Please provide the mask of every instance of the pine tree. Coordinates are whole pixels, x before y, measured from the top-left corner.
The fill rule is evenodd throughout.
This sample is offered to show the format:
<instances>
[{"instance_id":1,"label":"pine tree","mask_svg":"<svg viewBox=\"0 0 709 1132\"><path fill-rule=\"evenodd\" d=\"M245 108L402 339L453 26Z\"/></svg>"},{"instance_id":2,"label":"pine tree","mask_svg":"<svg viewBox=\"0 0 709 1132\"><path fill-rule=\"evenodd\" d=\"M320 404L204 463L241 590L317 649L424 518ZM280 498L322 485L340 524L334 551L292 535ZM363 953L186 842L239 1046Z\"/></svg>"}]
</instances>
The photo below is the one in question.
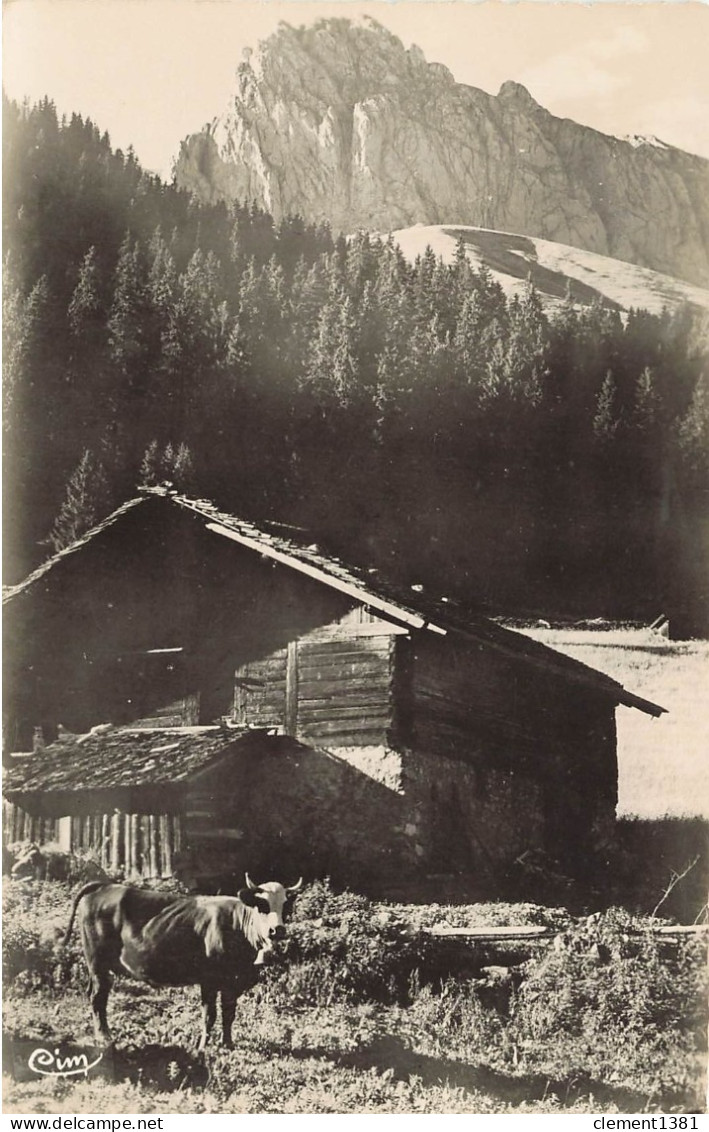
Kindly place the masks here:
<instances>
[{"instance_id":1,"label":"pine tree","mask_svg":"<svg viewBox=\"0 0 709 1132\"><path fill-rule=\"evenodd\" d=\"M450 269L454 306L460 310L466 298L470 294L473 282L473 273L470 261L467 254L465 240L461 234L456 241L453 263Z\"/></svg>"},{"instance_id":2,"label":"pine tree","mask_svg":"<svg viewBox=\"0 0 709 1132\"><path fill-rule=\"evenodd\" d=\"M109 511L109 498L106 478L101 464L95 460L90 450L85 450L77 467L68 481L65 498L46 541L52 548L55 553L72 544L99 521Z\"/></svg>"},{"instance_id":3,"label":"pine tree","mask_svg":"<svg viewBox=\"0 0 709 1132\"><path fill-rule=\"evenodd\" d=\"M457 382L462 387L476 387L480 377L482 359L482 336L484 317L479 294L476 290L470 290L464 295L459 312L452 344L454 370Z\"/></svg>"},{"instance_id":4,"label":"pine tree","mask_svg":"<svg viewBox=\"0 0 709 1132\"><path fill-rule=\"evenodd\" d=\"M164 448L161 460L161 469L162 477L165 481L172 482L172 478L174 473L174 469L176 454L175 450L171 441L168 441Z\"/></svg>"},{"instance_id":5,"label":"pine tree","mask_svg":"<svg viewBox=\"0 0 709 1132\"><path fill-rule=\"evenodd\" d=\"M357 370L355 328L351 300L340 291L336 289L321 311L316 335L312 341L304 375L304 385L323 406L346 408L353 400L357 387Z\"/></svg>"},{"instance_id":6,"label":"pine tree","mask_svg":"<svg viewBox=\"0 0 709 1132\"><path fill-rule=\"evenodd\" d=\"M147 295L149 302L150 320L153 324L153 331L159 344L162 337L167 333L172 306L174 302L177 283L177 272L174 258L167 243L163 238L161 230L157 228L150 241L149 250L150 263L147 282Z\"/></svg>"},{"instance_id":7,"label":"pine tree","mask_svg":"<svg viewBox=\"0 0 709 1132\"><path fill-rule=\"evenodd\" d=\"M602 444L607 444L613 441L618 431L620 424L620 415L617 403L617 390L615 378L612 372L608 370L597 398L596 410L592 426L595 439Z\"/></svg>"},{"instance_id":8,"label":"pine tree","mask_svg":"<svg viewBox=\"0 0 709 1132\"><path fill-rule=\"evenodd\" d=\"M661 400L657 387L656 376L651 367L646 366L637 381L635 392L635 401L633 415L633 427L646 438L650 440L655 439L661 422Z\"/></svg>"},{"instance_id":9,"label":"pine tree","mask_svg":"<svg viewBox=\"0 0 709 1132\"><path fill-rule=\"evenodd\" d=\"M689 407L676 426L677 445L680 456L682 473L684 481L691 490L709 491L709 370L706 370L697 382Z\"/></svg>"},{"instance_id":10,"label":"pine tree","mask_svg":"<svg viewBox=\"0 0 709 1132\"><path fill-rule=\"evenodd\" d=\"M47 346L47 330L49 299L48 283L45 277L40 278L32 288L28 296L24 297L14 280L10 261L6 260L2 300L3 322L2 328L3 350L3 429L8 430L13 426L23 426L26 422L21 415L30 411L30 406L26 400L33 388L37 391L42 387L34 384L41 376L44 356ZM21 414L12 416L14 407Z\"/></svg>"},{"instance_id":11,"label":"pine tree","mask_svg":"<svg viewBox=\"0 0 709 1132\"><path fill-rule=\"evenodd\" d=\"M196 485L196 478L192 455L188 446L184 442L179 445L174 457L172 479L177 489L185 493L194 492Z\"/></svg>"},{"instance_id":12,"label":"pine tree","mask_svg":"<svg viewBox=\"0 0 709 1132\"><path fill-rule=\"evenodd\" d=\"M127 233L121 246L115 272L113 297L108 319L109 344L110 358L119 373L134 380L142 358L144 331L144 290L138 243Z\"/></svg>"},{"instance_id":13,"label":"pine tree","mask_svg":"<svg viewBox=\"0 0 709 1132\"><path fill-rule=\"evenodd\" d=\"M142 459L139 471L139 485L152 487L158 484L161 477L161 472L159 448L157 439L152 439L147 448Z\"/></svg>"},{"instance_id":14,"label":"pine tree","mask_svg":"<svg viewBox=\"0 0 709 1132\"><path fill-rule=\"evenodd\" d=\"M77 283L68 306L68 320L73 334L79 338L85 338L99 330L103 315L96 252L96 247L91 246L85 256L80 267Z\"/></svg>"}]
</instances>

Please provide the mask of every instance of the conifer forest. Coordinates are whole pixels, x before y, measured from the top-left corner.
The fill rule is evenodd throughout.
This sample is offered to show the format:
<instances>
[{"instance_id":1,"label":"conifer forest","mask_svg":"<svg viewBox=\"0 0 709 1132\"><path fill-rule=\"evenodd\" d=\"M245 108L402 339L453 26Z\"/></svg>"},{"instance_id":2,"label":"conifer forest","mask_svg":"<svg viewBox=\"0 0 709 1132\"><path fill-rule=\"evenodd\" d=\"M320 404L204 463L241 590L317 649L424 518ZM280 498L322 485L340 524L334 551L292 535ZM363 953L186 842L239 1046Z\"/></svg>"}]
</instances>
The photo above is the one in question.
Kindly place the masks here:
<instances>
[{"instance_id":1,"label":"conifer forest","mask_svg":"<svg viewBox=\"0 0 709 1132\"><path fill-rule=\"evenodd\" d=\"M445 265L430 252L408 264L392 240L366 233L343 235L292 216L278 223L253 206L203 205L141 168L133 153L113 149L108 135L79 115L60 120L50 100L31 106L5 102L4 271L3 314L6 580L16 581L135 493L136 484L172 481L177 488L246 517L302 528L302 537L348 559L496 614L651 619L664 611L690 635L707 628L709 448L709 326L690 308L659 316L567 301L548 314L530 284L523 298L508 299L487 271L472 268L461 241L454 263Z\"/></svg>"}]
</instances>

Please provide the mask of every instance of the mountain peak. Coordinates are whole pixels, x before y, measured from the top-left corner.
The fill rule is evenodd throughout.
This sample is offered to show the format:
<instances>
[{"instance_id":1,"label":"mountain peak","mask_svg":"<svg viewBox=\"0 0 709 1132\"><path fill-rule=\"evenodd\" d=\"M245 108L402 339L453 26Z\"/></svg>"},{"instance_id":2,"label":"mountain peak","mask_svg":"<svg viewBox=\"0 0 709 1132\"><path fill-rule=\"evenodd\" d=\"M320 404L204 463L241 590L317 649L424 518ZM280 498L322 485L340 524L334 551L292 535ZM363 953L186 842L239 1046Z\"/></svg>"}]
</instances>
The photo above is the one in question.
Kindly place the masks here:
<instances>
[{"instance_id":1,"label":"mountain peak","mask_svg":"<svg viewBox=\"0 0 709 1132\"><path fill-rule=\"evenodd\" d=\"M709 161L654 144L619 145L616 139L545 112L521 83L505 81L496 97L457 81L445 66L428 60L420 47L405 48L401 40L375 20L336 17L297 27L284 23L238 66L236 96L214 127L186 138L175 165L176 183L206 201L233 200L255 202L279 218L292 213L345 232L361 228L384 232L417 224L466 224L547 239L628 261L704 285L709 284Z\"/></svg>"},{"instance_id":2,"label":"mountain peak","mask_svg":"<svg viewBox=\"0 0 709 1132\"><path fill-rule=\"evenodd\" d=\"M507 80L501 86L498 95L498 99L511 104L515 104L524 109L529 111L541 108L539 103L535 100L525 86L515 81Z\"/></svg>"}]
</instances>

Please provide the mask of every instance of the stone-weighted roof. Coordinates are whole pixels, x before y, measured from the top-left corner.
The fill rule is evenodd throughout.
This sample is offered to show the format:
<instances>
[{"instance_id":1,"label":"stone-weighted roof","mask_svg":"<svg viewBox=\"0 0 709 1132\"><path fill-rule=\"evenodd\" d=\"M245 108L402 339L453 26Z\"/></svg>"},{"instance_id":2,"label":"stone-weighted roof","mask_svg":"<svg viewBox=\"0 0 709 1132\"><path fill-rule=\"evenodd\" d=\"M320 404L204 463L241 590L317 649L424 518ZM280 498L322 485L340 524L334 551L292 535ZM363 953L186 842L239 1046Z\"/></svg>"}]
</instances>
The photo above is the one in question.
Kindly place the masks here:
<instances>
[{"instance_id":1,"label":"stone-weighted roof","mask_svg":"<svg viewBox=\"0 0 709 1132\"><path fill-rule=\"evenodd\" d=\"M183 782L217 762L231 748L239 746L245 739L257 737L262 740L267 732L250 729L225 728L220 726L149 729L100 725L87 734L66 736L30 755L14 756L12 765L4 770L4 793L9 797L38 792L74 792L167 785Z\"/></svg>"}]
</instances>

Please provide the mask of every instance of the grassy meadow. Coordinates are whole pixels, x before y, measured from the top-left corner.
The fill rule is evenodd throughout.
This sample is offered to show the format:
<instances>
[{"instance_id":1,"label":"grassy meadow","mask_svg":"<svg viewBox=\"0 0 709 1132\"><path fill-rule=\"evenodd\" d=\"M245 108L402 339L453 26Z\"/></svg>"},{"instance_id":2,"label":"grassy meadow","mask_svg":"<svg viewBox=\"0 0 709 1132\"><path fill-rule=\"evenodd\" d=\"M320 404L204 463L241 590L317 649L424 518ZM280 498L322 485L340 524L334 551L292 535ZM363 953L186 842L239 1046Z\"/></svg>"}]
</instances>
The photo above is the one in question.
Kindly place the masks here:
<instances>
[{"instance_id":1,"label":"grassy meadow","mask_svg":"<svg viewBox=\"0 0 709 1132\"><path fill-rule=\"evenodd\" d=\"M649 932L653 912L687 922L706 917L707 825L709 806L709 710L706 706L709 642L671 642L643 629L564 630L533 629L530 634L621 681L628 689L669 709L658 721L624 707L618 710L619 818L612 890L572 900L575 917L548 893L536 903L383 904L315 882L298 898L284 962L264 971L259 985L239 1002L231 1053L212 1045L203 1057L196 1054L200 1014L198 989L160 990L119 978L109 1001L109 1017L116 1040L111 1080L4 1082L5 1111L29 1113L516 1113L702 1112L706 1096L707 975L706 938L662 943ZM4 884L4 1031L19 1038L92 1042L83 963L76 937L64 952L56 944L67 920L72 888L52 882L16 881ZM482 945L430 939L424 928L537 924L563 932L562 945ZM606 909L590 924L580 913ZM690 864L689 874L673 887L674 879Z\"/></svg>"},{"instance_id":2,"label":"grassy meadow","mask_svg":"<svg viewBox=\"0 0 709 1132\"><path fill-rule=\"evenodd\" d=\"M667 713L656 720L635 709L619 707L616 714L618 741L619 781L618 817L625 818L709 818L709 640L671 641L648 629L610 628L594 630L534 628L522 630L528 635L604 673L623 684L630 691L667 709Z\"/></svg>"},{"instance_id":3,"label":"grassy meadow","mask_svg":"<svg viewBox=\"0 0 709 1132\"><path fill-rule=\"evenodd\" d=\"M5 1111L28 1113L538 1113L703 1112L706 1053L706 949L703 941L659 942L645 930L650 921L612 908L591 922L579 918L556 945L472 945L431 940L422 927L532 923L560 929L570 920L565 909L531 904L383 905L316 881L299 897L290 930L286 961L265 971L258 986L240 1001L234 1030L235 1050L210 1047L204 1057L195 1054L200 1014L198 989L160 990L119 978L108 1005L116 1043L113 1080L4 1082ZM5 977L4 1030L11 1035L42 1041L91 1042L83 965L76 937L63 953L57 946L57 933L67 924L70 889L55 882L7 882L3 947Z\"/></svg>"}]
</instances>

